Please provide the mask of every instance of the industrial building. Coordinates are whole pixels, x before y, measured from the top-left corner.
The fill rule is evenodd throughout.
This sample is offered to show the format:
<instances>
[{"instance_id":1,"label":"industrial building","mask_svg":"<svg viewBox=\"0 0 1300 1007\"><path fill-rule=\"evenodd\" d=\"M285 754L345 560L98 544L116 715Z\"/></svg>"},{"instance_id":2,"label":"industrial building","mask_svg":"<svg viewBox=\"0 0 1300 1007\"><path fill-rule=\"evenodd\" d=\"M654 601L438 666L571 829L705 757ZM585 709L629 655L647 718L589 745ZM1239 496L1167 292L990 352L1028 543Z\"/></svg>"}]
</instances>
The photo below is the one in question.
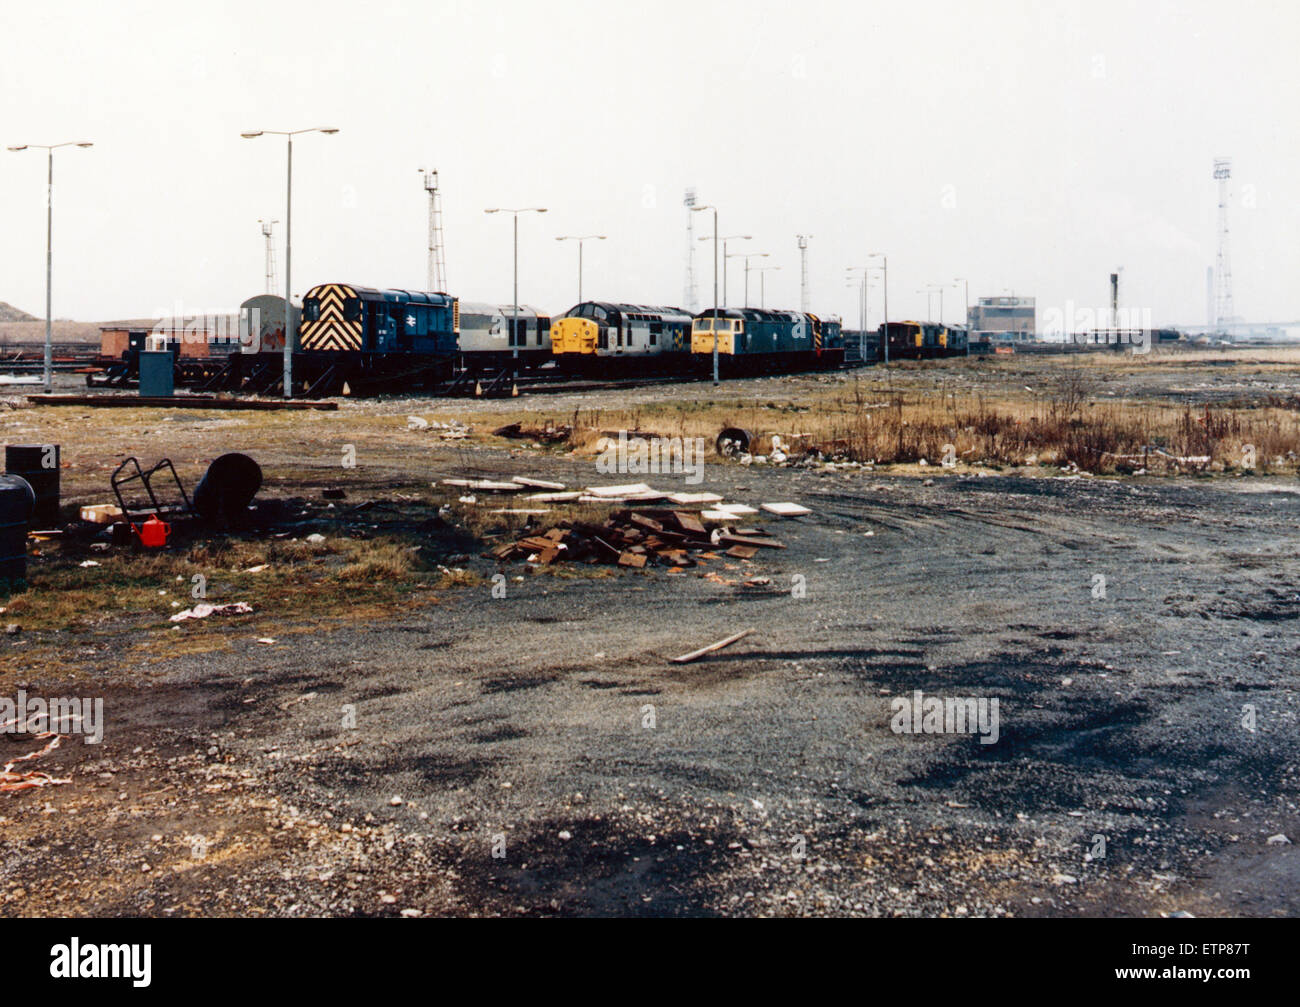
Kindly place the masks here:
<instances>
[{"instance_id":1,"label":"industrial building","mask_svg":"<svg viewBox=\"0 0 1300 1007\"><path fill-rule=\"evenodd\" d=\"M968 309L968 329L971 340L984 338L1019 341L1031 340L1037 335L1035 298L1014 296L979 297L978 304Z\"/></svg>"}]
</instances>

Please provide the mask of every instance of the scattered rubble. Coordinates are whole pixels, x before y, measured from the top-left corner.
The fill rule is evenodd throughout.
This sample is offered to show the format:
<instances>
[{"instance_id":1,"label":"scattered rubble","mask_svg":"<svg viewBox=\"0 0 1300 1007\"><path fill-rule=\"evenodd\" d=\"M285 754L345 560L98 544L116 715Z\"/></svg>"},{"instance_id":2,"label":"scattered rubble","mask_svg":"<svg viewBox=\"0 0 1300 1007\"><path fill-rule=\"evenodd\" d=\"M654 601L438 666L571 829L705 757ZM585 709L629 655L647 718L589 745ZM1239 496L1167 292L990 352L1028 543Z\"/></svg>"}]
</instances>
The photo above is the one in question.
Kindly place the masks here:
<instances>
[{"instance_id":1,"label":"scattered rubble","mask_svg":"<svg viewBox=\"0 0 1300 1007\"><path fill-rule=\"evenodd\" d=\"M407 429L411 431L430 431L437 434L441 440L459 440L467 438L473 432L473 427L455 419L446 422L436 421L430 421L416 415L406 416Z\"/></svg>"},{"instance_id":2,"label":"scattered rubble","mask_svg":"<svg viewBox=\"0 0 1300 1007\"><path fill-rule=\"evenodd\" d=\"M549 444L565 441L571 437L574 428L566 424L557 425L548 420L545 425L541 427L532 426L526 427L519 423L514 423L503 426L492 431L494 436L512 439L520 439Z\"/></svg>"}]
</instances>

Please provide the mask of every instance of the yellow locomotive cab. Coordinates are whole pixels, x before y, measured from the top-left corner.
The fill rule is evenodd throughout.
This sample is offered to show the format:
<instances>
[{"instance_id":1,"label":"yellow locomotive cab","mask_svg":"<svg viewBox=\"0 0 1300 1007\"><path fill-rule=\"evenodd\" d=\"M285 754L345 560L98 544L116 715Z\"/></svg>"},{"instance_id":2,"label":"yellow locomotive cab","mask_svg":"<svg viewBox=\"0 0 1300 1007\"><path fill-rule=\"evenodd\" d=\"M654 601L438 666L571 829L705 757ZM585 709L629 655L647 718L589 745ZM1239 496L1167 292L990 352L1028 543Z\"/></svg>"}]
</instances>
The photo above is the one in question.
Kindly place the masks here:
<instances>
[{"instance_id":1,"label":"yellow locomotive cab","mask_svg":"<svg viewBox=\"0 0 1300 1007\"><path fill-rule=\"evenodd\" d=\"M717 348L720 355L734 355L734 340L736 332L743 322L725 318L704 317L695 319L692 326L691 352L713 354L715 336L714 331L714 323L717 327Z\"/></svg>"},{"instance_id":2,"label":"yellow locomotive cab","mask_svg":"<svg viewBox=\"0 0 1300 1007\"><path fill-rule=\"evenodd\" d=\"M942 349L947 347L947 337L948 335L947 330L942 330L939 335L939 345Z\"/></svg>"},{"instance_id":3,"label":"yellow locomotive cab","mask_svg":"<svg viewBox=\"0 0 1300 1007\"><path fill-rule=\"evenodd\" d=\"M552 354L596 354L599 333L597 323L591 319L576 317L559 318L550 326Z\"/></svg>"}]
</instances>

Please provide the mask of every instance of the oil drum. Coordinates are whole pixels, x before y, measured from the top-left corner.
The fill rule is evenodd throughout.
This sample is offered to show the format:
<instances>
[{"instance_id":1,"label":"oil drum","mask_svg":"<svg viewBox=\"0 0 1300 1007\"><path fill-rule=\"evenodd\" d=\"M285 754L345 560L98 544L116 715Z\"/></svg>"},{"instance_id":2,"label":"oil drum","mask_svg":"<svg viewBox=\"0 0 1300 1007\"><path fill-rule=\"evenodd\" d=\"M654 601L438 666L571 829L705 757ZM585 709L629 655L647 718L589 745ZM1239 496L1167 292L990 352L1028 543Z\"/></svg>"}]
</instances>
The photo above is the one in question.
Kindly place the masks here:
<instances>
[{"instance_id":1,"label":"oil drum","mask_svg":"<svg viewBox=\"0 0 1300 1007\"><path fill-rule=\"evenodd\" d=\"M26 581L26 537L35 499L34 491L25 479L14 474L0 475L0 583Z\"/></svg>"},{"instance_id":2,"label":"oil drum","mask_svg":"<svg viewBox=\"0 0 1300 1007\"><path fill-rule=\"evenodd\" d=\"M19 476L29 485L35 496L34 509L30 518L31 526L37 528L52 528L59 524L60 484L60 445L46 444L42 445L7 445L5 449L5 474Z\"/></svg>"},{"instance_id":3,"label":"oil drum","mask_svg":"<svg viewBox=\"0 0 1300 1007\"><path fill-rule=\"evenodd\" d=\"M262 473L259 465L245 454L228 453L217 458L211 465L195 489L192 502L195 511L209 521L224 518L228 521L236 521L243 516L262 483Z\"/></svg>"}]
</instances>

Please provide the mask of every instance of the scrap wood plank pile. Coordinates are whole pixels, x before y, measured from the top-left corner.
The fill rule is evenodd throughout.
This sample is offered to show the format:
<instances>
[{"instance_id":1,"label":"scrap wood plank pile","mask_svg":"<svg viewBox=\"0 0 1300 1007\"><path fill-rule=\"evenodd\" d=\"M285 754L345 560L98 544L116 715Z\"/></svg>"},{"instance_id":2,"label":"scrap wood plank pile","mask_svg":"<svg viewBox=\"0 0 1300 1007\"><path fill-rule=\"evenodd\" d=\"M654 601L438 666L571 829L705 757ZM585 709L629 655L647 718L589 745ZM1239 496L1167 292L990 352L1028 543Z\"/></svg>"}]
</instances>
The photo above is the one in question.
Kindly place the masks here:
<instances>
[{"instance_id":1,"label":"scrap wood plank pile","mask_svg":"<svg viewBox=\"0 0 1300 1007\"><path fill-rule=\"evenodd\" d=\"M516 493L529 489L546 489L525 499L534 504L570 503L619 505L666 503L673 506L622 508L615 511L602 523L563 519L547 530L536 530L494 548L489 555L503 562L520 559L545 566L559 561L617 565L636 568L659 564L677 568L696 566L697 559L716 558L715 549L733 558L751 559L764 549L782 549L786 546L761 528L745 528L738 525L760 509L744 504L728 504L716 493L663 493L643 483L568 490L562 484L518 477L511 481L444 479L442 485L493 494ZM776 517L794 517L810 513L809 509L793 503L762 503L762 511ZM493 512L543 514L545 510L519 508ZM476 496L462 497L462 502L477 502Z\"/></svg>"},{"instance_id":2,"label":"scrap wood plank pile","mask_svg":"<svg viewBox=\"0 0 1300 1007\"><path fill-rule=\"evenodd\" d=\"M704 521L699 514L681 510L648 508L616 511L602 525L565 520L543 533L531 534L493 549L491 555L501 561L521 559L545 565L561 560L573 562L602 563L638 568L653 564L682 568L696 566L695 554L711 554L716 548L735 558L750 559L761 549L784 549L784 544L759 529L731 529L716 521Z\"/></svg>"}]
</instances>

